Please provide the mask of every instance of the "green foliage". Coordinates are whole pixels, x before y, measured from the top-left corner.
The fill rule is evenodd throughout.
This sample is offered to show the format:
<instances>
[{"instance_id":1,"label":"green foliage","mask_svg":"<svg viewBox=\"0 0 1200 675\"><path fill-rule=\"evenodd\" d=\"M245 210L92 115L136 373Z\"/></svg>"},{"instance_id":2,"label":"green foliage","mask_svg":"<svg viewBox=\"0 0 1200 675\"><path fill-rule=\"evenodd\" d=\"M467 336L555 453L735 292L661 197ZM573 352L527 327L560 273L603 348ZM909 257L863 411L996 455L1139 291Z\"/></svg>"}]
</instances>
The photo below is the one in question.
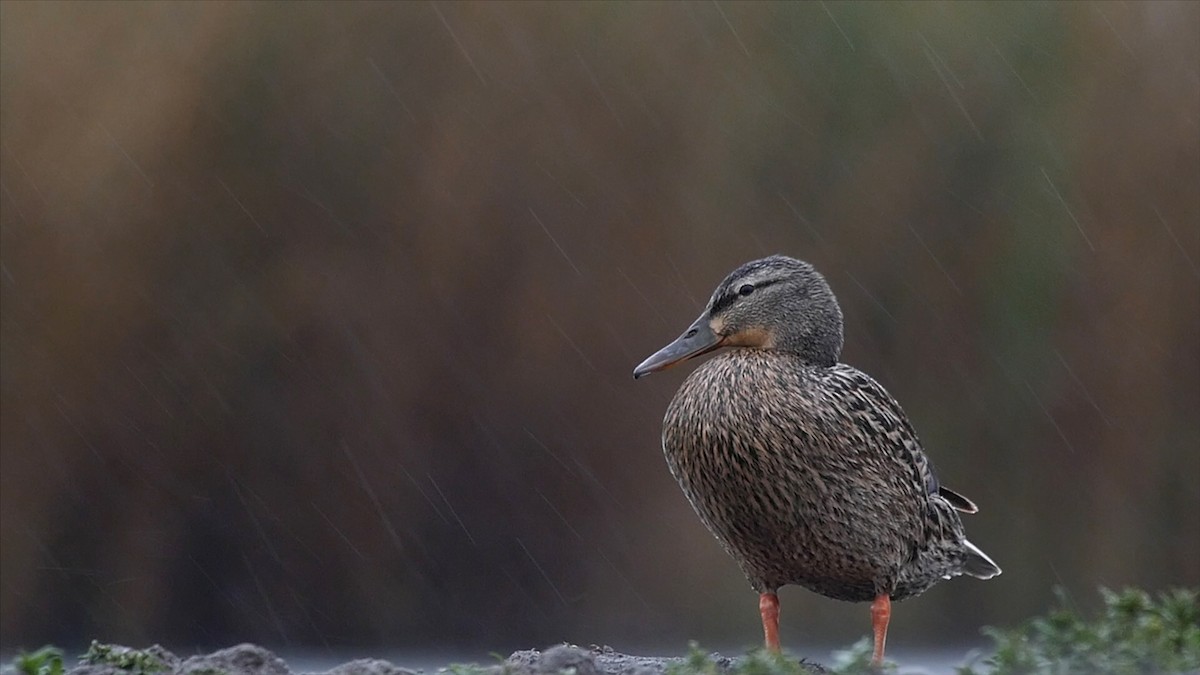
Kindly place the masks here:
<instances>
[{"instance_id":1,"label":"green foliage","mask_svg":"<svg viewBox=\"0 0 1200 675\"><path fill-rule=\"evenodd\" d=\"M682 662L670 664L666 670L666 675L722 675L721 670L705 651L699 647L698 642L690 641L688 654Z\"/></svg>"},{"instance_id":2,"label":"green foliage","mask_svg":"<svg viewBox=\"0 0 1200 675\"><path fill-rule=\"evenodd\" d=\"M116 645L104 644L93 640L85 654L81 656L81 661L95 665L107 665L139 675L147 675L168 669L167 665L158 657L146 650L137 650Z\"/></svg>"},{"instance_id":3,"label":"green foliage","mask_svg":"<svg viewBox=\"0 0 1200 675\"><path fill-rule=\"evenodd\" d=\"M994 640L991 656L973 659L956 670L961 675L1167 675L1200 673L1200 592L1196 589L1175 589L1153 596L1135 588L1117 592L1102 588L1103 612L1091 620L1071 604L1062 590L1056 588L1057 604L1047 615L1033 618L1012 629L985 628L985 633ZM805 675L822 670L779 654L756 650L725 665L716 662L693 642L686 659L667 668L667 675ZM872 642L864 638L845 650L834 653L832 664L823 671L836 675L901 674L895 663L885 661L881 669L871 667Z\"/></svg>"},{"instance_id":4,"label":"green foliage","mask_svg":"<svg viewBox=\"0 0 1200 675\"><path fill-rule=\"evenodd\" d=\"M15 657L12 666L13 670L20 675L63 675L64 671L63 656L62 650L51 645L47 645L31 653L21 652Z\"/></svg>"},{"instance_id":5,"label":"green foliage","mask_svg":"<svg viewBox=\"0 0 1200 675\"><path fill-rule=\"evenodd\" d=\"M822 670L782 654L775 653L760 649L750 651L742 658L729 661L727 665L716 662L694 641L689 644L689 652L683 661L668 665L665 675L811 675Z\"/></svg>"},{"instance_id":6,"label":"green foliage","mask_svg":"<svg viewBox=\"0 0 1200 675\"><path fill-rule=\"evenodd\" d=\"M996 644L994 653L983 661L984 670L976 670L973 663L959 668L960 675L1091 675L1095 674L1130 675L1200 672L1200 596L1195 589L1174 589L1153 598L1143 590L1129 589L1119 592L1101 589L1104 606L1101 616L1090 621L1071 608L1065 594L1058 589L1058 606L1045 616L1034 618L1013 629L984 629Z\"/></svg>"},{"instance_id":7,"label":"green foliage","mask_svg":"<svg viewBox=\"0 0 1200 675\"><path fill-rule=\"evenodd\" d=\"M838 651L833 654L833 662L828 672L838 675L865 675L877 673L894 673L898 671L895 663L885 660L880 669L873 669L871 662L873 651L873 642L867 638L863 638L845 650Z\"/></svg>"}]
</instances>

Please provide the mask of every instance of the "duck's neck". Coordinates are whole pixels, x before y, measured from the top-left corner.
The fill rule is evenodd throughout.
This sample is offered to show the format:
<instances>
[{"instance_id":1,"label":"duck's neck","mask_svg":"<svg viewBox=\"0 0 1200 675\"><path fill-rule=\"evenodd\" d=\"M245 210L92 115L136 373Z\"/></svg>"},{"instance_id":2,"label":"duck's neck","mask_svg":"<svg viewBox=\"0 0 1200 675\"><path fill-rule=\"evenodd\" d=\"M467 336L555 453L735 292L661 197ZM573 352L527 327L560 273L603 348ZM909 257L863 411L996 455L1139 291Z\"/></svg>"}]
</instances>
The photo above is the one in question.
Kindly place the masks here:
<instances>
[{"instance_id":1,"label":"duck's neck","mask_svg":"<svg viewBox=\"0 0 1200 675\"><path fill-rule=\"evenodd\" d=\"M788 322L786 329L777 330L774 335L773 346L775 350L789 353L812 365L824 367L830 367L838 363L843 343L843 318L837 303L830 297L831 302L822 307L811 307L800 310L799 315Z\"/></svg>"}]
</instances>

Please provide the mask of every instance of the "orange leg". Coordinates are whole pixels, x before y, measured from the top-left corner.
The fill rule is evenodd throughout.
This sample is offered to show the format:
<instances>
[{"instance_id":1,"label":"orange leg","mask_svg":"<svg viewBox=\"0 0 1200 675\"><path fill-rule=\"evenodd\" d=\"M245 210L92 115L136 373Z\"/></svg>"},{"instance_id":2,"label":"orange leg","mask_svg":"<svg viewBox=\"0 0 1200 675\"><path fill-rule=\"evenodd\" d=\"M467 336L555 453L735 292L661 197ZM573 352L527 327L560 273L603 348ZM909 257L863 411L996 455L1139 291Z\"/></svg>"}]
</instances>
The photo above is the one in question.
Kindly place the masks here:
<instances>
[{"instance_id":1,"label":"orange leg","mask_svg":"<svg viewBox=\"0 0 1200 675\"><path fill-rule=\"evenodd\" d=\"M872 604L871 610L874 638L874 647L872 665L877 668L882 665L885 646L887 629L890 617L890 607L891 603L889 594L880 594Z\"/></svg>"},{"instance_id":2,"label":"orange leg","mask_svg":"<svg viewBox=\"0 0 1200 675\"><path fill-rule=\"evenodd\" d=\"M779 603L777 595L771 592L760 593L760 612L762 620L765 639L765 645L767 650L778 653L781 649L778 635Z\"/></svg>"}]
</instances>

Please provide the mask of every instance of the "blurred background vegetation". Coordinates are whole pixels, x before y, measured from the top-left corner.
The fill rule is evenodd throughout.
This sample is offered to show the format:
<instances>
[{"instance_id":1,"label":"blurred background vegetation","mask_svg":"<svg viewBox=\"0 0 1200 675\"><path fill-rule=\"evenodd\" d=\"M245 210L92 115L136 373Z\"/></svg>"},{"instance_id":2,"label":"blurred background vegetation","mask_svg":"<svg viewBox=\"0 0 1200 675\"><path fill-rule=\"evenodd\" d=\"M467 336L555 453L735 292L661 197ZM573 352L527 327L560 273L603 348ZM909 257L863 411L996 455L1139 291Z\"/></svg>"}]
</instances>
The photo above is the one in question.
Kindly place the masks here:
<instances>
[{"instance_id":1,"label":"blurred background vegetation","mask_svg":"<svg viewBox=\"0 0 1200 675\"><path fill-rule=\"evenodd\" d=\"M96 638L134 643L429 647L503 651L561 641L682 649L686 639L747 646L760 640L756 601L738 570L701 526L666 470L659 445L661 417L686 368L634 383L631 367L687 327L718 280L740 262L777 251L810 260L828 276L847 313L845 361L876 376L906 407L946 483L981 504L968 532L1006 571L994 581L954 580L895 610L894 645L976 639L979 625L1011 623L1050 605L1055 583L1092 598L1095 585L1200 586L1200 5L1193 3L1050 4L64 3L5 2L0 8L2 467L0 471L0 629L5 647ZM790 588L783 595L785 644L848 643L866 631L868 611Z\"/></svg>"}]
</instances>

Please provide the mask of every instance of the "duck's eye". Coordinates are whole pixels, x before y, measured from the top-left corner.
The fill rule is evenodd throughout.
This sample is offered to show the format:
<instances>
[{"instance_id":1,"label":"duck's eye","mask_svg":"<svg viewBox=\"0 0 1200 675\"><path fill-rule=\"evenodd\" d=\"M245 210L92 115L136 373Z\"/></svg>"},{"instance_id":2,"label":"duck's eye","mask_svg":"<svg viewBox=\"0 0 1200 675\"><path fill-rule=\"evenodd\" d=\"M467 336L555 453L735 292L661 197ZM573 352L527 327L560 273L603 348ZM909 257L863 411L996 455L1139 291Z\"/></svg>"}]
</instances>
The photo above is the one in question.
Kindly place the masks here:
<instances>
[{"instance_id":1,"label":"duck's eye","mask_svg":"<svg viewBox=\"0 0 1200 675\"><path fill-rule=\"evenodd\" d=\"M739 295L743 296L747 296L751 294L755 290L755 286L751 284L743 284L738 290Z\"/></svg>"}]
</instances>

